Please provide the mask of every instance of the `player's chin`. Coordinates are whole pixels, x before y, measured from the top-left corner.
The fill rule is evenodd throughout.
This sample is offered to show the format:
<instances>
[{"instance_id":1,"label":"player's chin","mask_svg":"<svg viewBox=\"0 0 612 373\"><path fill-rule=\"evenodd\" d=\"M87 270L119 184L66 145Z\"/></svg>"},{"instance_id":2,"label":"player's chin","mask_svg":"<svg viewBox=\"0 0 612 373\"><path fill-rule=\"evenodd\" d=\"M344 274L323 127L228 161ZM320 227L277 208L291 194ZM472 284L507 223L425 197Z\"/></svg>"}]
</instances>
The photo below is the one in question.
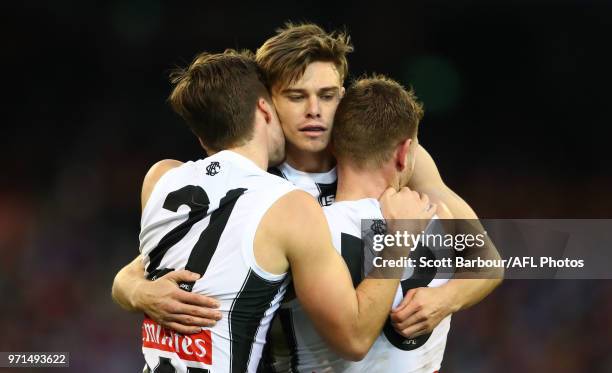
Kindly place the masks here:
<instances>
[{"instance_id":1,"label":"player's chin","mask_svg":"<svg viewBox=\"0 0 612 373\"><path fill-rule=\"evenodd\" d=\"M301 150L305 151L314 152L320 152L324 150L328 147L330 140L328 136L313 138L308 138L304 139L300 142L300 146Z\"/></svg>"}]
</instances>

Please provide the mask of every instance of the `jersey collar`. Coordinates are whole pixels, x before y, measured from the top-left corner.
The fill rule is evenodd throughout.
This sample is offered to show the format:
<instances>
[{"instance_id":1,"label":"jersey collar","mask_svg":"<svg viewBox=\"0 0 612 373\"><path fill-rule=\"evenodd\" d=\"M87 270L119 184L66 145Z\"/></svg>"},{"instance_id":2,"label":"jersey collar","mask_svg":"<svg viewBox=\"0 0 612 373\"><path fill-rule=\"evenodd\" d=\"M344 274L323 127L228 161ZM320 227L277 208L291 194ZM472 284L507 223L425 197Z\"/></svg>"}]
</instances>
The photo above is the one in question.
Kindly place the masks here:
<instances>
[{"instance_id":1,"label":"jersey collar","mask_svg":"<svg viewBox=\"0 0 612 373\"><path fill-rule=\"evenodd\" d=\"M294 180L303 177L307 177L311 179L315 182L321 184L330 184L336 182L337 178L336 167L334 167L330 170L326 172L320 173L310 173L298 170L289 165L286 161L277 167L285 176L289 180Z\"/></svg>"},{"instance_id":2,"label":"jersey collar","mask_svg":"<svg viewBox=\"0 0 612 373\"><path fill-rule=\"evenodd\" d=\"M207 159L214 160L223 160L231 163L236 164L251 171L255 171L259 173L265 173L267 172L256 165L252 160L240 154L230 150L225 150L215 153Z\"/></svg>"}]
</instances>

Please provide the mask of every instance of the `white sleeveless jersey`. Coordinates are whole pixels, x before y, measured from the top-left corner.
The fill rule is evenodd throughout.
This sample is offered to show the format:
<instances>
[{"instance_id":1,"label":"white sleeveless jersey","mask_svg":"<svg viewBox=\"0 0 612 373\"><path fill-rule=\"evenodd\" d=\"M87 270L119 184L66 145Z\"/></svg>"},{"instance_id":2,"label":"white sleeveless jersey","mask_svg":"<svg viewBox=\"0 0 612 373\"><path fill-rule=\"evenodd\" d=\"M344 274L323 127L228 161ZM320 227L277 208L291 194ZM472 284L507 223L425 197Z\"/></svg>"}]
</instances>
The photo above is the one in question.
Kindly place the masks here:
<instances>
[{"instance_id":1,"label":"white sleeveless jersey","mask_svg":"<svg viewBox=\"0 0 612 373\"><path fill-rule=\"evenodd\" d=\"M184 164L165 173L156 184L142 215L140 239L140 248L149 279L155 279L172 270L186 269L203 275L196 283L183 283L180 288L213 297L218 300L223 317L215 326L193 335L182 335L163 328L146 316L143 324L143 351L149 372L256 372L270 323L288 284L288 274L277 275L266 272L257 265L254 257L253 244L255 233L261 219L272 204L295 187L285 180L265 172L248 159L234 152L222 151L208 158Z\"/></svg>"},{"instance_id":2,"label":"white sleeveless jersey","mask_svg":"<svg viewBox=\"0 0 612 373\"><path fill-rule=\"evenodd\" d=\"M332 352L315 330L314 326L296 298L282 304L278 317L287 341L289 355L276 352L272 359L273 369L279 372L413 372L432 373L440 368L450 325L450 316L446 317L434 330L431 334L411 339L404 338L396 332L388 320L382 333L364 359L358 363L344 360ZM355 287L367 272L367 259L361 244L361 219L383 219L378 202L375 198L362 200L338 202L324 208L335 247L347 262ZM425 286L440 286L449 280L435 277L434 272L429 280L420 273L421 280L412 280L409 273L399 286L393 304L394 308L400 303L408 289ZM416 259L414 254L429 255L426 248L419 248L410 256Z\"/></svg>"}]
</instances>

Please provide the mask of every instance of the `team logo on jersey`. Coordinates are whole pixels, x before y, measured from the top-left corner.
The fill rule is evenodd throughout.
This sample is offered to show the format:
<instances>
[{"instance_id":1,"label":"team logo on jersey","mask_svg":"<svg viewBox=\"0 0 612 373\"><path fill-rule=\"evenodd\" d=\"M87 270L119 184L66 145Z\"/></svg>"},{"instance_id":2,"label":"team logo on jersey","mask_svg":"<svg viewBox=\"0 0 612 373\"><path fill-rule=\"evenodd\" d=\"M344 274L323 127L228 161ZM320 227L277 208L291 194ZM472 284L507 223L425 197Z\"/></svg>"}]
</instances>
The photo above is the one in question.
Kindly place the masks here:
<instances>
[{"instance_id":1,"label":"team logo on jersey","mask_svg":"<svg viewBox=\"0 0 612 373\"><path fill-rule=\"evenodd\" d=\"M215 162L211 162L206 168L206 174L210 176L213 176L219 173L221 167L219 162L213 161Z\"/></svg>"},{"instance_id":2,"label":"team logo on jersey","mask_svg":"<svg viewBox=\"0 0 612 373\"><path fill-rule=\"evenodd\" d=\"M142 327L142 335L143 347L151 349L172 352L176 354L182 360L197 362L209 365L212 365L212 339L210 330L203 330L199 333L188 335L183 335L165 328L149 318L145 318Z\"/></svg>"},{"instance_id":3,"label":"team logo on jersey","mask_svg":"<svg viewBox=\"0 0 612 373\"><path fill-rule=\"evenodd\" d=\"M375 234L385 234L387 230L387 225L385 221L380 219L374 219L370 228Z\"/></svg>"}]
</instances>

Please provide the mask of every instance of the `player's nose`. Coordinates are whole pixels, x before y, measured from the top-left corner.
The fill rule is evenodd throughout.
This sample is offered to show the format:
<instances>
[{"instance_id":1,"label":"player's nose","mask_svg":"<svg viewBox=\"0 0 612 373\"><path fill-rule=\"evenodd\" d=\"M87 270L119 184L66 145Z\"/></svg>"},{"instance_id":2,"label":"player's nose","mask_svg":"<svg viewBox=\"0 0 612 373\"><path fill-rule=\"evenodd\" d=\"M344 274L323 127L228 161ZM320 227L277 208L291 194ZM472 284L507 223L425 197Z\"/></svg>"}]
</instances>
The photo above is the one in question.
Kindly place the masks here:
<instances>
[{"instance_id":1,"label":"player's nose","mask_svg":"<svg viewBox=\"0 0 612 373\"><path fill-rule=\"evenodd\" d=\"M321 116L319 101L318 97L314 96L309 98L308 101L307 113L308 117L318 118L322 117Z\"/></svg>"}]
</instances>

